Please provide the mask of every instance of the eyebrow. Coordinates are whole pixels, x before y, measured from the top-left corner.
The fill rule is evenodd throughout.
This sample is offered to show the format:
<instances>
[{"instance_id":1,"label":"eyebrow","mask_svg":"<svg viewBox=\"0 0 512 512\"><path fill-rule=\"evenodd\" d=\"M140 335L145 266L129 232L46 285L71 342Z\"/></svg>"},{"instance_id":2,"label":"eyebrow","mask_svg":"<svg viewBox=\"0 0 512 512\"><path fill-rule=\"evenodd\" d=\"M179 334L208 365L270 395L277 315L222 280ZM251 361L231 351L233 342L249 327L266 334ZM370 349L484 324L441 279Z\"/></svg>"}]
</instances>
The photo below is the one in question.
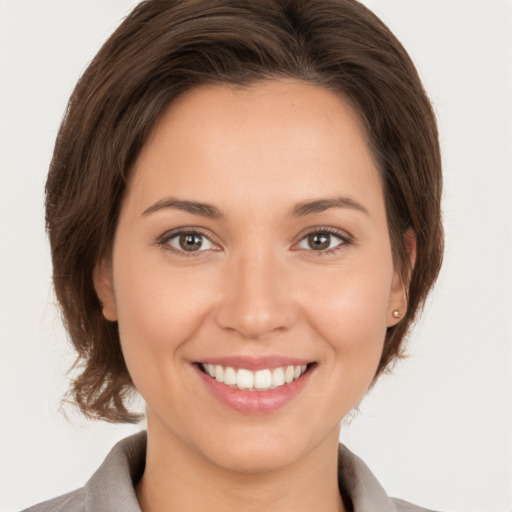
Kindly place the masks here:
<instances>
[{"instance_id":1,"label":"eyebrow","mask_svg":"<svg viewBox=\"0 0 512 512\"><path fill-rule=\"evenodd\" d=\"M183 200L172 198L166 198L159 201L146 209L141 215L145 216L164 209L176 209L188 212L192 214L212 219L222 219L226 217L219 209L212 205L205 203L193 201Z\"/></svg>"},{"instance_id":2,"label":"eyebrow","mask_svg":"<svg viewBox=\"0 0 512 512\"><path fill-rule=\"evenodd\" d=\"M163 209L176 209L207 218L214 219L223 219L227 216L215 206L205 203L194 201L183 200L171 197L163 199L157 202L143 211L142 215L146 216ZM301 217L325 211L331 208L342 208L355 210L368 214L367 209L361 204L349 198L343 197L326 199L320 199L304 202L300 202L293 207L290 213L291 217Z\"/></svg>"},{"instance_id":3,"label":"eyebrow","mask_svg":"<svg viewBox=\"0 0 512 512\"><path fill-rule=\"evenodd\" d=\"M296 217L301 217L325 211L331 208L339 208L350 209L362 212L368 214L367 209L360 203L352 199L345 197L336 197L338 198L321 199L298 203L291 211L291 216Z\"/></svg>"}]
</instances>

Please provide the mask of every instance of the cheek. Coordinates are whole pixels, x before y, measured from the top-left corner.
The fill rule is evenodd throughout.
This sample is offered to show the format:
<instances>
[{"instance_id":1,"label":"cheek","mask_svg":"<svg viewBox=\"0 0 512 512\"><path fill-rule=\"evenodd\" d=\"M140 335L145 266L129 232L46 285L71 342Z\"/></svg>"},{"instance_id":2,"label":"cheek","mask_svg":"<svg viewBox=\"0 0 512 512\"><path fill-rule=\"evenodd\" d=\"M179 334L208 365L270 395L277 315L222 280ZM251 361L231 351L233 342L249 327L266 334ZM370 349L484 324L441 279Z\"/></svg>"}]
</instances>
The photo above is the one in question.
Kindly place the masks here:
<instances>
[{"instance_id":1,"label":"cheek","mask_svg":"<svg viewBox=\"0 0 512 512\"><path fill-rule=\"evenodd\" d=\"M337 269L304 291L304 299L308 298L308 310L309 321L316 326L318 330L325 333L325 339L331 340L333 345L341 349L354 347L374 343L384 337L386 330L386 323L391 281L391 272L383 272L377 269L374 273L353 267L349 268Z\"/></svg>"},{"instance_id":2,"label":"cheek","mask_svg":"<svg viewBox=\"0 0 512 512\"><path fill-rule=\"evenodd\" d=\"M342 395L356 402L360 399L374 378L381 356L385 339L388 304L392 279L392 265L390 260L389 265L354 265L336 269L329 275L319 278L304 291L304 299L309 298L308 307L304 309L309 325L313 327L318 337L327 346L325 364L329 366L336 381L335 388L345 390L334 400L342 400Z\"/></svg>"},{"instance_id":3,"label":"cheek","mask_svg":"<svg viewBox=\"0 0 512 512\"><path fill-rule=\"evenodd\" d=\"M118 258L114 267L115 271L114 279L119 331L123 353L130 373L140 392L146 381L156 378L175 378L169 371L169 364L161 364L179 355L182 346L192 338L208 308L209 296L198 285L201 279L200 274L191 282L189 273L171 272L167 266L149 261L147 257L138 258L135 251L128 257Z\"/></svg>"}]
</instances>

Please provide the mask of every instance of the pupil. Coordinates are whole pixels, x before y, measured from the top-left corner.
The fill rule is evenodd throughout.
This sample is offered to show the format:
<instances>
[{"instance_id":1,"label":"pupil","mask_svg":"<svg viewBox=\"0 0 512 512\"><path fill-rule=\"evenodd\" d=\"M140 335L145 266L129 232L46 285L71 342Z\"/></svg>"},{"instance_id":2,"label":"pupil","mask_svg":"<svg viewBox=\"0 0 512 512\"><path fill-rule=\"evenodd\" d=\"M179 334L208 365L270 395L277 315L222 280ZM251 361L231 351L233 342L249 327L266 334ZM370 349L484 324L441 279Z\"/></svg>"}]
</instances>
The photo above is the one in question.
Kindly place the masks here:
<instances>
[{"instance_id":1,"label":"pupil","mask_svg":"<svg viewBox=\"0 0 512 512\"><path fill-rule=\"evenodd\" d=\"M317 234L312 234L308 236L308 243L311 248L315 250L324 250L330 247L330 235L325 233L315 233Z\"/></svg>"},{"instance_id":2,"label":"pupil","mask_svg":"<svg viewBox=\"0 0 512 512\"><path fill-rule=\"evenodd\" d=\"M200 235L192 234L184 234L180 236L180 245L183 250L191 252L200 249L202 244L202 240Z\"/></svg>"}]
</instances>

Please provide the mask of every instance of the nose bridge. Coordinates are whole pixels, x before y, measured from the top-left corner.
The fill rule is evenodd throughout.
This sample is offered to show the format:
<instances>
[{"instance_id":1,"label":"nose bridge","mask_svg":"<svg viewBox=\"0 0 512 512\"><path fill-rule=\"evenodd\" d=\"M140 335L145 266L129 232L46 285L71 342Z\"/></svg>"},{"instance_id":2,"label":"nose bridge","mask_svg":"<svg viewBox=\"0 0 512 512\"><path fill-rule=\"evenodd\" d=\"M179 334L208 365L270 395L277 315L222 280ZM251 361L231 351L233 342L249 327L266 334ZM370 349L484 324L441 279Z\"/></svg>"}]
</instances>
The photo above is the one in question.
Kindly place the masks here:
<instances>
[{"instance_id":1,"label":"nose bridge","mask_svg":"<svg viewBox=\"0 0 512 512\"><path fill-rule=\"evenodd\" d=\"M277 331L287 329L294 320L294 304L291 296L287 293L288 289L285 283L287 279L283 263L272 247L261 245L257 246L251 245L232 255L227 265L222 300L217 313L217 320L220 326L231 331L236 331L245 338L256 339L264 338Z\"/></svg>"}]
</instances>

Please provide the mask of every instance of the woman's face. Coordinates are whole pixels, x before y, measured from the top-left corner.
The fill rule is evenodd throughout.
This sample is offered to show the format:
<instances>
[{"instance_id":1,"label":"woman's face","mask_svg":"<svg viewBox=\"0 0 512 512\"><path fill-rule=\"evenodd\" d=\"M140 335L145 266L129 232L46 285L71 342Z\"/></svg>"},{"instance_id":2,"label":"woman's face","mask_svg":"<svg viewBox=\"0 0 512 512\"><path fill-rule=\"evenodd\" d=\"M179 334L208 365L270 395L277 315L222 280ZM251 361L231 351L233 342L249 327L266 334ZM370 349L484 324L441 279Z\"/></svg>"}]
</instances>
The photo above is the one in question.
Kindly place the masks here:
<instances>
[{"instance_id":1,"label":"woman's face","mask_svg":"<svg viewBox=\"0 0 512 512\"><path fill-rule=\"evenodd\" d=\"M150 435L192 452L219 467L243 471L264 471L286 466L313 451L337 442L340 421L356 405L374 378L383 347L386 327L396 323L392 310L404 311L403 289L394 271L380 179L357 117L341 98L323 88L290 80L264 82L243 90L224 86L199 88L182 97L165 113L139 157L120 213L111 263L98 265L94 281L107 318L118 321L123 353L135 385L146 401Z\"/></svg>"}]
</instances>

